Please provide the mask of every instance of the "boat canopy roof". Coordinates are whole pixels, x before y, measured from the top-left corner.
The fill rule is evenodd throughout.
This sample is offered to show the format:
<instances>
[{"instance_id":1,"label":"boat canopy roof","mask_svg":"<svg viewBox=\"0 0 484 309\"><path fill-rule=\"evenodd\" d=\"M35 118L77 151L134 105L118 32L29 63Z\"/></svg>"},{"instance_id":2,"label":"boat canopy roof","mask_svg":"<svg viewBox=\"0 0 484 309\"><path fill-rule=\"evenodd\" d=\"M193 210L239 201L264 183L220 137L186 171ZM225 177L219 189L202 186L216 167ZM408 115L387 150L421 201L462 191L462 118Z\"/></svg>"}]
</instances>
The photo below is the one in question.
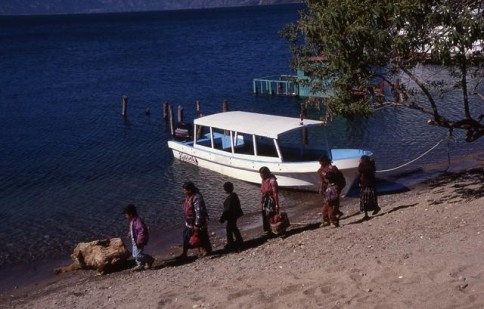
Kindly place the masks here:
<instances>
[{"instance_id":1,"label":"boat canopy roof","mask_svg":"<svg viewBox=\"0 0 484 309\"><path fill-rule=\"evenodd\" d=\"M272 115L239 111L230 111L201 117L194 120L194 124L204 126L250 134L272 138L277 138L280 134L300 128L322 124L322 122L316 120L304 119L302 124L299 118Z\"/></svg>"}]
</instances>

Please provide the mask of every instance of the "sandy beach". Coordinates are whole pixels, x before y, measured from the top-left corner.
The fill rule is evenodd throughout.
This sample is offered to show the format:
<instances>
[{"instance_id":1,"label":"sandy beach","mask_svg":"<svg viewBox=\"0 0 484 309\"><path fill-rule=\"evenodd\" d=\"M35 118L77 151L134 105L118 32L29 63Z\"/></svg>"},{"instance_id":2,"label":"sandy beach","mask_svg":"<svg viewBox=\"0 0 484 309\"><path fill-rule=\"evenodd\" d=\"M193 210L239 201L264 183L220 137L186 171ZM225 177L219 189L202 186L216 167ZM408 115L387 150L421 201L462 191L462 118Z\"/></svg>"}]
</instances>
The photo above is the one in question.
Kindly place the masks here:
<instances>
[{"instance_id":1,"label":"sandy beach","mask_svg":"<svg viewBox=\"0 0 484 309\"><path fill-rule=\"evenodd\" d=\"M448 173L425 183L416 185L408 192L379 196L382 212L368 220L362 220L362 214L348 204L357 204L357 199L345 199L341 228L319 227L319 208L317 204L292 219L292 225L284 236L268 239L260 235L260 228L243 232L246 242L245 247L238 252L225 252L220 239L216 241L214 255L203 258L193 257L183 264L172 259L182 251L179 247L172 247L169 252L156 256L154 269L133 273L129 269L99 277L93 269L62 274L51 279L0 294L1 308L248 308L484 308L484 167L481 160L479 166L459 172Z\"/></svg>"}]
</instances>

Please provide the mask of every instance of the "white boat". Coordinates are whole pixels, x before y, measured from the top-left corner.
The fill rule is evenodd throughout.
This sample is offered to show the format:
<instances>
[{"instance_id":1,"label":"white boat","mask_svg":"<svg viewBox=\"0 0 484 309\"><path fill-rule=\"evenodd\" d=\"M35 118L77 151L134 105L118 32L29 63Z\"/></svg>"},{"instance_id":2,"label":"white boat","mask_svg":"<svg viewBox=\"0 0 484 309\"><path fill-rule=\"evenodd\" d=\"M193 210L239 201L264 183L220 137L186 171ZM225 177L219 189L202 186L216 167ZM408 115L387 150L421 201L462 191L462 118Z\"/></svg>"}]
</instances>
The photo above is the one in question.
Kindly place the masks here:
<instances>
[{"instance_id":1,"label":"white boat","mask_svg":"<svg viewBox=\"0 0 484 309\"><path fill-rule=\"evenodd\" d=\"M316 171L320 168L319 157L324 154L328 155L336 166L344 173L347 185L341 194L345 195L356 179L359 160L362 155L372 155L371 151L359 149L329 149L320 144L315 147L304 144L301 137L302 128L321 127L323 123L319 121L263 114L238 111L231 111L201 117L194 120L194 132L202 132L199 136L195 133L192 140L182 141L168 141L168 146L173 152L175 158L224 175L252 183L261 184L261 179L258 171L263 166L267 166L277 178L280 187L313 191L317 191L319 186L319 178Z\"/></svg>"}]
</instances>

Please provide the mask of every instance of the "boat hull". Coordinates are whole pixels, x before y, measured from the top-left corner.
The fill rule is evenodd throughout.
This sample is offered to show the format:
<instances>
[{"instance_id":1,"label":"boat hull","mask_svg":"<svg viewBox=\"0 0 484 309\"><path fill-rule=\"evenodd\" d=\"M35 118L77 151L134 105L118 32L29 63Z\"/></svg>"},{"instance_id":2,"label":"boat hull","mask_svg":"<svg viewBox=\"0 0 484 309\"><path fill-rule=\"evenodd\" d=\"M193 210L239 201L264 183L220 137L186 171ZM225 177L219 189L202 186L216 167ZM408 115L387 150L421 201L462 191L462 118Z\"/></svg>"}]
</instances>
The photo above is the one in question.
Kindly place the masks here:
<instances>
[{"instance_id":1,"label":"boat hull","mask_svg":"<svg viewBox=\"0 0 484 309\"><path fill-rule=\"evenodd\" d=\"M259 168L266 165L277 178L279 186L283 188L287 188L312 191L318 191L319 185L319 178L317 171L320 166L319 161L289 162L282 162L277 158L258 157L246 155L239 155L204 147L193 147L193 145L169 140L168 145L173 152L174 158L230 177L252 183L259 184L261 181L259 173ZM332 149L333 164L341 170L345 177L347 185L342 192L344 196L352 186L356 179L359 160L362 155L373 155L370 151L355 149Z\"/></svg>"}]
</instances>

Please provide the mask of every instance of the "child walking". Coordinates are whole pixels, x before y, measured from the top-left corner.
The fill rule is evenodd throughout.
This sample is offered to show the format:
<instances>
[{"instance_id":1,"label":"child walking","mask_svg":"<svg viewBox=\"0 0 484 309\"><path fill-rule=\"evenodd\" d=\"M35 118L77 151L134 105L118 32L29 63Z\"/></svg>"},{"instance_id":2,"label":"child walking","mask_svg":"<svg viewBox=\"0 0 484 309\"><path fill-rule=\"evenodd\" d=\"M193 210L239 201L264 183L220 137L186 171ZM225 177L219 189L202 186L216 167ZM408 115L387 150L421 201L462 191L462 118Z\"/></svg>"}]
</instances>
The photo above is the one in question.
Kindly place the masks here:
<instances>
[{"instance_id":1,"label":"child walking","mask_svg":"<svg viewBox=\"0 0 484 309\"><path fill-rule=\"evenodd\" d=\"M144 253L144 246L146 246L148 242L149 236L148 230L143 220L138 216L136 206L130 203L123 211L125 217L129 223L129 227L128 238L131 239L132 245L132 255L135 260L136 265L131 271L140 271L144 269L150 269L154 261L153 257L149 255Z\"/></svg>"},{"instance_id":2,"label":"child walking","mask_svg":"<svg viewBox=\"0 0 484 309\"><path fill-rule=\"evenodd\" d=\"M222 214L219 220L220 223L227 221L226 229L227 239L226 249L230 249L236 245L240 245L244 242L240 232L237 226L237 219L243 215L243 212L241 208L240 201L237 194L233 192L234 188L233 184L230 182L225 182L223 186L225 191L228 195L224 202L224 209ZM233 241L235 236L235 242Z\"/></svg>"}]
</instances>

